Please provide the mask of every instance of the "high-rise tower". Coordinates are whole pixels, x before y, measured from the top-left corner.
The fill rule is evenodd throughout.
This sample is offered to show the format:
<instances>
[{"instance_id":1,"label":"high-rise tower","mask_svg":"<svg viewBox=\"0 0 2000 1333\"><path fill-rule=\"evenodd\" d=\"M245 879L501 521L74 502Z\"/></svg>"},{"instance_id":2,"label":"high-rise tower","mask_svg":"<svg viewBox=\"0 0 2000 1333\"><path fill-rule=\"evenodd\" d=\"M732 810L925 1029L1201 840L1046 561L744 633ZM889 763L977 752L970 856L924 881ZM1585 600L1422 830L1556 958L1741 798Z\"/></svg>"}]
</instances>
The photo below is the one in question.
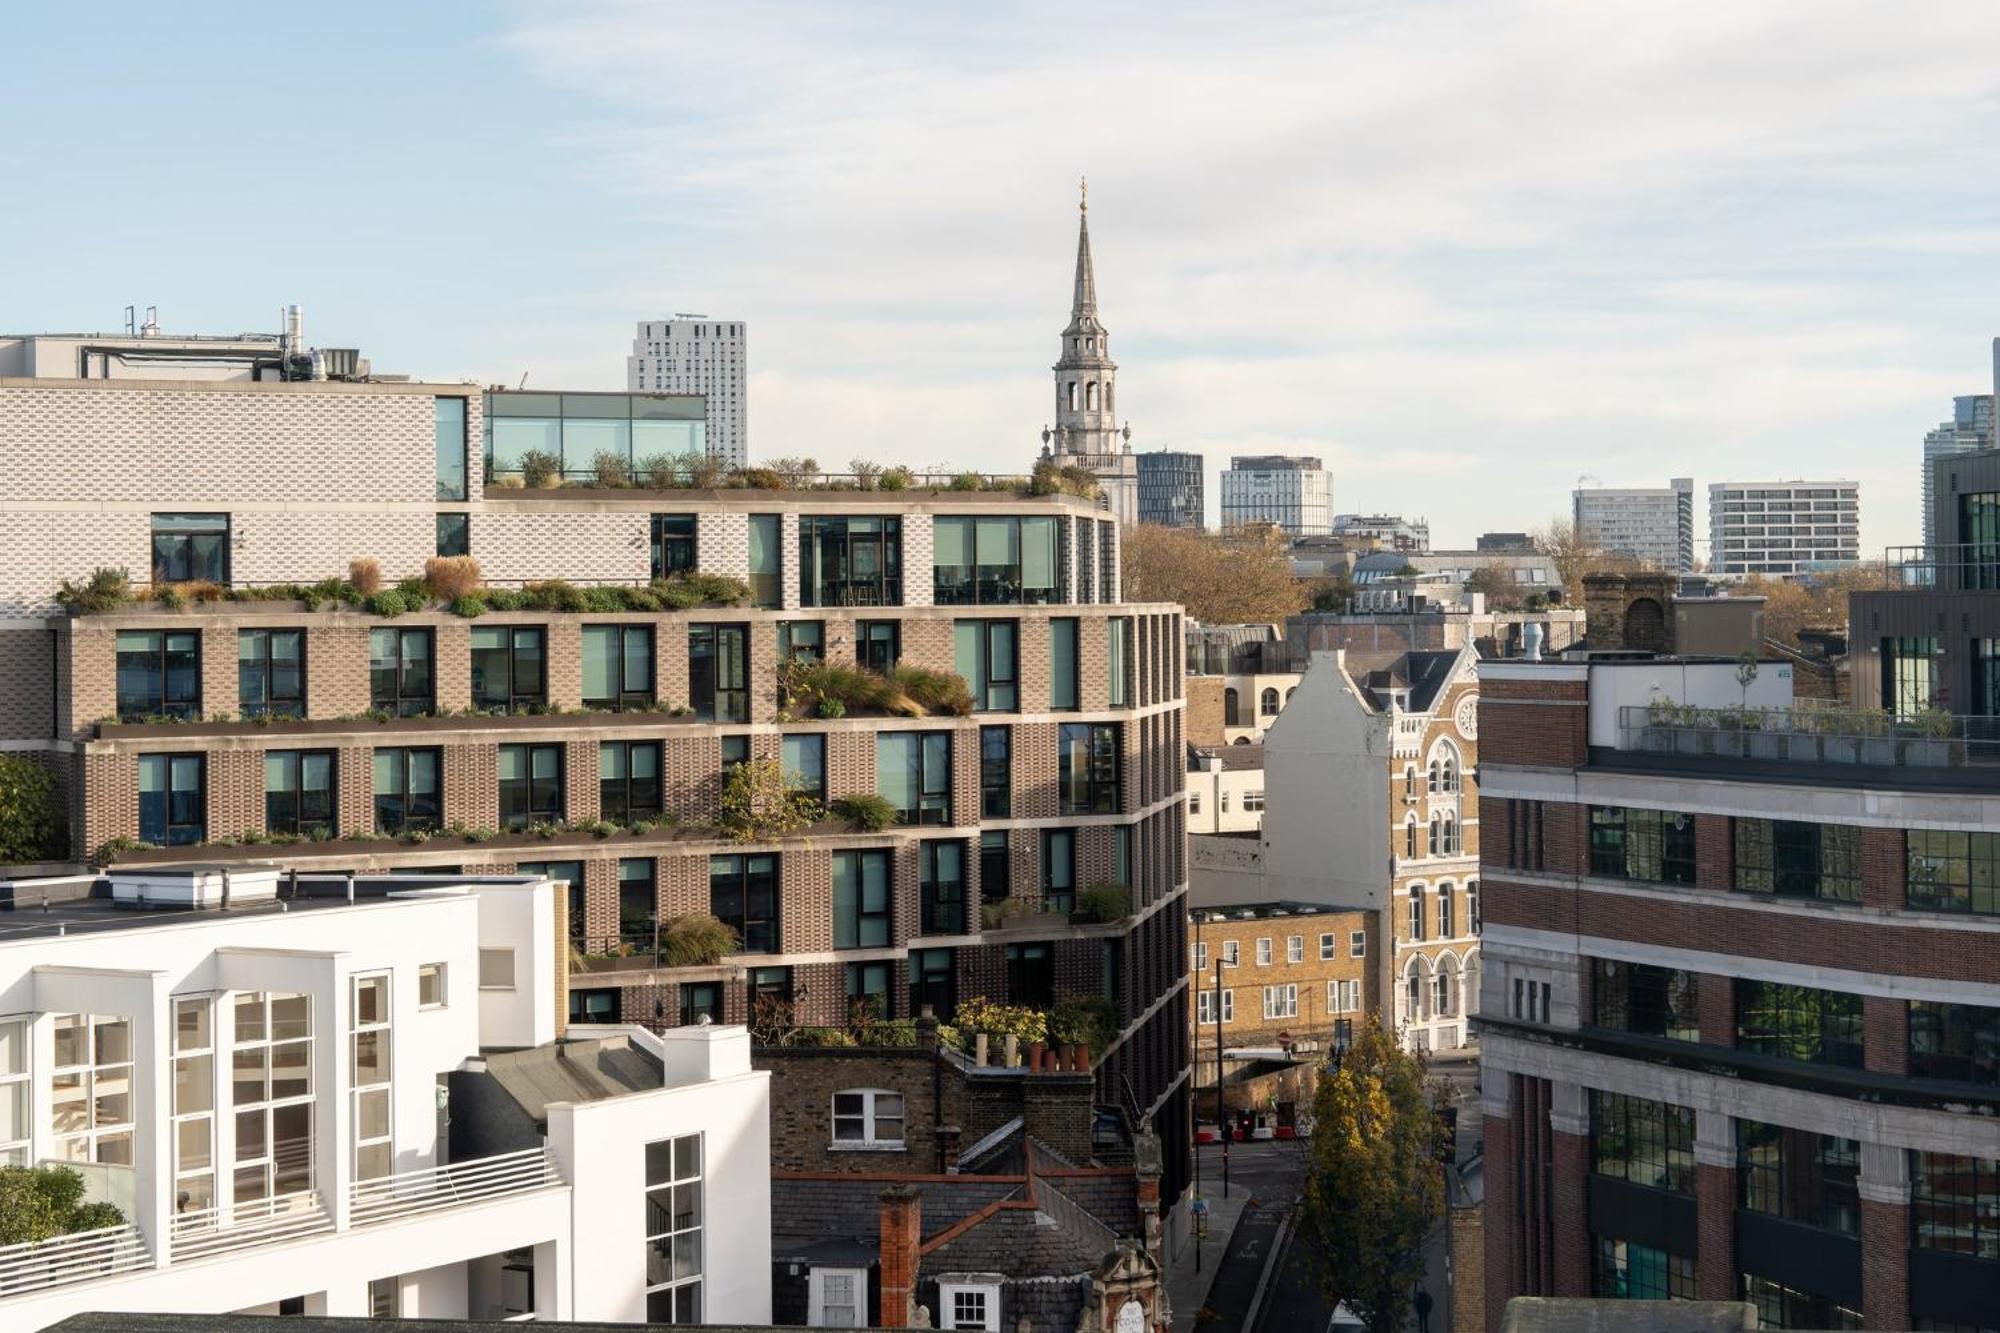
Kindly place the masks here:
<instances>
[{"instance_id":1,"label":"high-rise tower","mask_svg":"<svg viewBox=\"0 0 2000 1333\"><path fill-rule=\"evenodd\" d=\"M1043 427L1043 453L1059 465L1086 467L1098 477L1107 508L1123 523L1138 521L1137 462L1130 449L1130 427L1118 427L1115 412L1116 363L1108 355L1108 332L1098 317L1095 280L1088 228L1086 183L1083 187L1071 318L1062 335L1061 355L1053 368L1056 385L1056 423L1054 428Z\"/></svg>"}]
</instances>

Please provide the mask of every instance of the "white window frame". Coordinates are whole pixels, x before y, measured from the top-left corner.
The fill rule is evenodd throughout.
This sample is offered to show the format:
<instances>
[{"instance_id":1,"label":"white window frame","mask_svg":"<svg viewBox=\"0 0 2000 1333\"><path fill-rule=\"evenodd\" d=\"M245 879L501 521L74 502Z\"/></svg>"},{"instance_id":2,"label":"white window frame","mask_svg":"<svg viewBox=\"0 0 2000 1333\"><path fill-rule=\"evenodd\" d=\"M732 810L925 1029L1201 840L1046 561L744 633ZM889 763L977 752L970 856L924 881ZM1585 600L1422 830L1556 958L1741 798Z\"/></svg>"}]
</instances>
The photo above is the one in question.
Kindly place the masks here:
<instances>
[{"instance_id":1,"label":"white window frame","mask_svg":"<svg viewBox=\"0 0 2000 1333\"><path fill-rule=\"evenodd\" d=\"M279 1207L276 1201L307 1193L318 1186L317 1153L321 1128L316 1106L320 1080L314 1066L319 1053L318 1013L309 992L235 992L230 995L232 1041L227 1103L238 1120L230 1190L235 1216L256 1215L254 1210ZM276 1132L277 1113L303 1107L306 1130L305 1176L299 1189L280 1192ZM278 1049L303 1046L303 1090L276 1095L271 1067ZM234 1091L241 1053L262 1050L265 1081L261 1096L237 1100ZM303 1001L305 1037L276 1038L275 1006L279 1001ZM252 1112L262 1114L264 1143L259 1152L247 1153L240 1131L241 1116ZM264 1193L247 1200L234 1198L241 1185L236 1176L253 1169L262 1170ZM260 1036L246 1037L241 1009L253 1004L259 1007ZM220 1196L222 1175L219 1170L217 1190Z\"/></svg>"},{"instance_id":2,"label":"white window frame","mask_svg":"<svg viewBox=\"0 0 2000 1333\"><path fill-rule=\"evenodd\" d=\"M393 979L388 971L354 975L350 978L349 1039L350 1124L353 1142L352 1170L355 1181L380 1179L394 1173L393 1129ZM360 1054L365 1038L374 1038L382 1049L382 1078L364 1084L360 1077ZM381 1010L373 1020L363 1022L361 1011L362 992L380 986ZM364 1135L365 1111L367 1106L379 1107L380 1132Z\"/></svg>"},{"instance_id":3,"label":"white window frame","mask_svg":"<svg viewBox=\"0 0 2000 1333\"><path fill-rule=\"evenodd\" d=\"M421 963L418 969L419 1010L443 1009L449 1007L448 966L445 962ZM426 982L433 984L434 996L430 1000L423 999Z\"/></svg>"},{"instance_id":4,"label":"white window frame","mask_svg":"<svg viewBox=\"0 0 2000 1333\"><path fill-rule=\"evenodd\" d=\"M1188 814L1201 814L1201 794L1199 789L1190 789L1188 793Z\"/></svg>"},{"instance_id":5,"label":"white window frame","mask_svg":"<svg viewBox=\"0 0 2000 1333\"><path fill-rule=\"evenodd\" d=\"M1000 1283L985 1281L961 1281L949 1282L941 1280L938 1285L938 1328L942 1330L984 1330L988 1333L1000 1333ZM961 1322L957 1312L955 1297L961 1294L977 1294L984 1297L984 1310L979 1322Z\"/></svg>"},{"instance_id":6,"label":"white window frame","mask_svg":"<svg viewBox=\"0 0 2000 1333\"><path fill-rule=\"evenodd\" d=\"M1300 935L1292 935L1287 937L1287 962L1292 965L1304 962L1304 937Z\"/></svg>"},{"instance_id":7,"label":"white window frame","mask_svg":"<svg viewBox=\"0 0 2000 1333\"><path fill-rule=\"evenodd\" d=\"M170 1111L175 1188L173 1207L175 1213L210 1211L218 1205L215 1125L218 1109L215 997L208 995L175 996L169 1000L172 1018ZM178 1018L183 1006L206 1012L207 1042L183 1045ZM191 1109L181 1104L182 1065L187 1066L187 1087L206 1091L206 1107ZM194 1188L186 1190L190 1207L182 1208L183 1181L198 1187L205 1179L207 1202L200 1207L191 1206L202 1196ZM200 1156L193 1163L187 1160L186 1148L195 1148ZM209 1063L206 1080L198 1076L203 1059Z\"/></svg>"},{"instance_id":8,"label":"white window frame","mask_svg":"<svg viewBox=\"0 0 2000 1333\"><path fill-rule=\"evenodd\" d=\"M1225 940L1222 946L1222 958L1223 966L1227 968L1233 968L1240 965L1240 941L1234 940Z\"/></svg>"},{"instance_id":9,"label":"white window frame","mask_svg":"<svg viewBox=\"0 0 2000 1333\"><path fill-rule=\"evenodd\" d=\"M1261 789L1247 790L1243 793L1242 809L1245 813L1260 812L1265 811L1265 792Z\"/></svg>"},{"instance_id":10,"label":"white window frame","mask_svg":"<svg viewBox=\"0 0 2000 1333\"><path fill-rule=\"evenodd\" d=\"M673 1275L666 1281L646 1285L648 1299L657 1293L693 1287L694 1323L705 1322L706 1230L708 1213L705 1134L698 1132L647 1143L646 1149L664 1146L668 1164L667 1178L656 1182L646 1159L642 1159L642 1185L649 1196L646 1209L645 1244L649 1260L664 1239L670 1238L674 1261L667 1271ZM689 1215L699 1220L683 1228L671 1203L662 1209L651 1195L691 1187L699 1204ZM691 1139L695 1145L693 1174L683 1176L676 1164L678 1145ZM692 1247L695 1255L691 1273L679 1274L679 1250L684 1244ZM665 1221L668 1230L657 1232L653 1230L655 1216Z\"/></svg>"},{"instance_id":11,"label":"white window frame","mask_svg":"<svg viewBox=\"0 0 2000 1333\"><path fill-rule=\"evenodd\" d=\"M1220 991L1222 1002L1222 1023L1226 1026L1234 1023L1234 997L1233 988L1225 988Z\"/></svg>"},{"instance_id":12,"label":"white window frame","mask_svg":"<svg viewBox=\"0 0 2000 1333\"><path fill-rule=\"evenodd\" d=\"M908 1098L899 1091L876 1088L848 1088L835 1091L830 1100L829 1151L907 1151ZM840 1122L860 1120L862 1135L859 1139L839 1137ZM859 1111L841 1109L841 1098L861 1098ZM886 1114L881 1101L886 1098L894 1098L898 1108L893 1115ZM897 1132L893 1138L883 1134L882 1129L892 1121Z\"/></svg>"},{"instance_id":13,"label":"white window frame","mask_svg":"<svg viewBox=\"0 0 2000 1333\"><path fill-rule=\"evenodd\" d=\"M29 1165L32 1145L31 1108L32 1059L31 1055L32 1017L24 1015L0 1016L0 1028L13 1028L14 1035L11 1041L0 1039L0 1098L12 1100L16 1106L15 1124L23 1137L0 1139L0 1165Z\"/></svg>"},{"instance_id":14,"label":"white window frame","mask_svg":"<svg viewBox=\"0 0 2000 1333\"><path fill-rule=\"evenodd\" d=\"M135 1097L134 1022L129 1016L91 1013L65 1013L56 1017L76 1020L81 1023L82 1063L61 1064L51 1057L51 1117L54 1109L53 1089L56 1078L76 1079L83 1093L80 1104L84 1119L83 1127L56 1134L51 1120L52 1156L59 1161L83 1163L102 1162L136 1167L137 1135ZM123 1024L125 1053L124 1059L106 1061L100 1048L100 1027L114 1027ZM102 1094L97 1090L101 1082L113 1090L122 1083L126 1108L125 1119L99 1119L100 1108L114 1092ZM80 1145L81 1155L73 1155L64 1145ZM122 1142L124 1149L122 1161L114 1146ZM110 1145L111 1156L99 1156Z\"/></svg>"},{"instance_id":15,"label":"white window frame","mask_svg":"<svg viewBox=\"0 0 2000 1333\"><path fill-rule=\"evenodd\" d=\"M1349 958L1358 958L1366 957L1366 934L1365 930L1350 931L1349 942Z\"/></svg>"},{"instance_id":16,"label":"white window frame","mask_svg":"<svg viewBox=\"0 0 2000 1333\"><path fill-rule=\"evenodd\" d=\"M1270 966L1273 961L1274 954L1272 937L1259 937L1256 941L1256 965L1260 967Z\"/></svg>"},{"instance_id":17,"label":"white window frame","mask_svg":"<svg viewBox=\"0 0 2000 1333\"><path fill-rule=\"evenodd\" d=\"M864 1268L814 1267L809 1270L809 1301L808 1326L816 1328L846 1327L863 1328L868 1325L868 1270ZM845 1277L853 1283L855 1317L852 1322L832 1323L827 1321L825 1302L825 1284L827 1277Z\"/></svg>"},{"instance_id":18,"label":"white window frame","mask_svg":"<svg viewBox=\"0 0 2000 1333\"><path fill-rule=\"evenodd\" d=\"M1264 1018L1268 1021L1296 1018L1298 1010L1297 983L1289 983L1281 985L1271 985L1263 987Z\"/></svg>"},{"instance_id":19,"label":"white window frame","mask_svg":"<svg viewBox=\"0 0 2000 1333\"><path fill-rule=\"evenodd\" d=\"M1207 941L1198 941L1195 946L1194 971L1198 975L1205 974L1208 968L1209 956Z\"/></svg>"},{"instance_id":20,"label":"white window frame","mask_svg":"<svg viewBox=\"0 0 2000 1333\"><path fill-rule=\"evenodd\" d=\"M483 991L512 991L517 989L514 949L505 947L482 947L478 951L479 973L479 989ZM497 964L504 959L506 973L504 982L497 979L490 979L489 965Z\"/></svg>"},{"instance_id":21,"label":"white window frame","mask_svg":"<svg viewBox=\"0 0 2000 1333\"><path fill-rule=\"evenodd\" d=\"M1336 935L1332 932L1322 932L1319 936L1319 959L1323 962L1336 960Z\"/></svg>"}]
</instances>

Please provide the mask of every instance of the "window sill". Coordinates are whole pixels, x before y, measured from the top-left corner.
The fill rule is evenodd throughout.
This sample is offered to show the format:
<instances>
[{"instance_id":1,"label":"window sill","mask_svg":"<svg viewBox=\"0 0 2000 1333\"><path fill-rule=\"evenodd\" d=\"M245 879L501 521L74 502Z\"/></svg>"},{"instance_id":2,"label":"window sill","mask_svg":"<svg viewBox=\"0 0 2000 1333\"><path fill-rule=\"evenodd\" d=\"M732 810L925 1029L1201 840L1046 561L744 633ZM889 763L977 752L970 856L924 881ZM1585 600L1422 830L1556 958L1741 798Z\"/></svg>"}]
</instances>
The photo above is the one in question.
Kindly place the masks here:
<instances>
[{"instance_id":1,"label":"window sill","mask_svg":"<svg viewBox=\"0 0 2000 1333\"><path fill-rule=\"evenodd\" d=\"M828 1152L883 1153L902 1153L908 1150L905 1142L883 1143L875 1143L844 1141L829 1143Z\"/></svg>"}]
</instances>

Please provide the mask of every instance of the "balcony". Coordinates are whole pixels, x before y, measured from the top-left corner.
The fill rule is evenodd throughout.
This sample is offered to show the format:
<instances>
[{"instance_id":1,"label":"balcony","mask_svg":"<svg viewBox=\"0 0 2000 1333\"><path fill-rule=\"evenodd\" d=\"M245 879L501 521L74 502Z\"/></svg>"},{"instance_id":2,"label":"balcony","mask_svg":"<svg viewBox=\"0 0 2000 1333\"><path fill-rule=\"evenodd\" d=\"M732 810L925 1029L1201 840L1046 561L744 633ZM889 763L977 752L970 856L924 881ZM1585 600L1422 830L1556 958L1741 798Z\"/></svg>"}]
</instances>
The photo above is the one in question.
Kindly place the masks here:
<instances>
[{"instance_id":1,"label":"balcony","mask_svg":"<svg viewBox=\"0 0 2000 1333\"><path fill-rule=\"evenodd\" d=\"M1981 781L2000 779L2000 718L1929 713L1901 719L1883 711L1808 707L1787 708L1703 708L1662 701L1619 708L1617 759L1643 755L1671 761L1734 760L1748 763L1907 770L1983 770Z\"/></svg>"},{"instance_id":2,"label":"balcony","mask_svg":"<svg viewBox=\"0 0 2000 1333\"><path fill-rule=\"evenodd\" d=\"M151 1266L152 1259L137 1228L128 1224L0 1247L0 1300L20 1294L99 1278Z\"/></svg>"},{"instance_id":3,"label":"balcony","mask_svg":"<svg viewBox=\"0 0 2000 1333\"><path fill-rule=\"evenodd\" d=\"M1920 589L1955 592L1978 591L2000 591L2000 543L1982 543L1892 547L1885 549L1885 569L1888 587L1895 589Z\"/></svg>"}]
</instances>

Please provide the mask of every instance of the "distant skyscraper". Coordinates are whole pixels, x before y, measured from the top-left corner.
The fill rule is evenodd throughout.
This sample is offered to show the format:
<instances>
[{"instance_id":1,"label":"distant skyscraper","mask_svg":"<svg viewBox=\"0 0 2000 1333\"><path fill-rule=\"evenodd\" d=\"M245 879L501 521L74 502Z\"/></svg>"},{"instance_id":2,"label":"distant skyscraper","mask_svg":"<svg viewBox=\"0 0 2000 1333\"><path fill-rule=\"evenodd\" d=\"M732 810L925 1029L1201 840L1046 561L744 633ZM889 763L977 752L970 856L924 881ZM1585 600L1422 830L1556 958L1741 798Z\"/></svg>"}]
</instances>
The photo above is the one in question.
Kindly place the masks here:
<instances>
[{"instance_id":1,"label":"distant skyscraper","mask_svg":"<svg viewBox=\"0 0 2000 1333\"><path fill-rule=\"evenodd\" d=\"M1666 572L1685 573L1692 569L1694 557L1693 479L1676 477L1667 488L1579 488L1573 491L1573 523L1580 540L1610 553L1626 556Z\"/></svg>"},{"instance_id":2,"label":"distant skyscraper","mask_svg":"<svg viewBox=\"0 0 2000 1333\"><path fill-rule=\"evenodd\" d=\"M1242 456L1233 458L1230 469L1221 474L1221 526L1225 532L1249 523L1264 522L1274 523L1289 537L1323 536L1331 533L1331 479L1320 458L1305 456Z\"/></svg>"},{"instance_id":3,"label":"distant skyscraper","mask_svg":"<svg viewBox=\"0 0 2000 1333\"><path fill-rule=\"evenodd\" d=\"M710 320L706 316L678 314L669 320L639 322L628 364L628 387L633 391L695 393L706 396L707 452L736 468L747 465L746 326L740 322Z\"/></svg>"},{"instance_id":4,"label":"distant skyscraper","mask_svg":"<svg viewBox=\"0 0 2000 1333\"><path fill-rule=\"evenodd\" d=\"M1924 546L1934 545L1933 492L1933 464L1938 458L1995 448L1995 399L1993 393L1955 397L1953 418L1927 433L1923 446L1921 514ZM1996 340L1996 389L2000 389L2000 340Z\"/></svg>"},{"instance_id":5,"label":"distant skyscraper","mask_svg":"<svg viewBox=\"0 0 2000 1333\"><path fill-rule=\"evenodd\" d=\"M1173 527L1200 528L1204 526L1204 458L1201 454L1162 450L1137 454L1138 517L1140 522Z\"/></svg>"},{"instance_id":6,"label":"distant skyscraper","mask_svg":"<svg viewBox=\"0 0 2000 1333\"><path fill-rule=\"evenodd\" d=\"M1761 575L1787 577L1808 572L1815 567L1851 564L1858 559L1858 482L1844 481L1716 482L1709 486L1710 573L1725 576Z\"/></svg>"},{"instance_id":7,"label":"distant skyscraper","mask_svg":"<svg viewBox=\"0 0 2000 1333\"><path fill-rule=\"evenodd\" d=\"M1108 354L1108 332L1098 318L1093 264L1087 222L1087 193L1080 203L1080 221L1071 318L1062 335L1062 353L1053 368L1056 392L1056 425L1042 430L1043 455L1060 466L1082 466L1097 476L1107 508L1124 524L1139 521L1138 466L1130 448L1130 427L1119 428L1115 419L1115 379L1117 367Z\"/></svg>"}]
</instances>

